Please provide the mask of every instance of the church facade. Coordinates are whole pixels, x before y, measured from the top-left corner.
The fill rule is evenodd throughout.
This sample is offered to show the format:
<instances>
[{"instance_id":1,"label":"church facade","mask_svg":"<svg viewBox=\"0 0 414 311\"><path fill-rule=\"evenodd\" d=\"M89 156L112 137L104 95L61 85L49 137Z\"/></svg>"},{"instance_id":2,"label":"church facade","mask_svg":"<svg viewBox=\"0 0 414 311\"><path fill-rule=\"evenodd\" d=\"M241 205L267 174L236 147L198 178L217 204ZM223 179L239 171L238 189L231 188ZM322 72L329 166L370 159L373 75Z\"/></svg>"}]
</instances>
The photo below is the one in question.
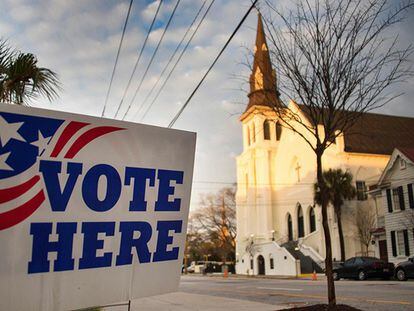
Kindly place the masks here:
<instances>
[{"instance_id":1,"label":"church facade","mask_svg":"<svg viewBox=\"0 0 414 311\"><path fill-rule=\"evenodd\" d=\"M313 189L316 178L316 157L313 151L300 135L278 123L277 115L272 107L282 105L276 87L276 75L272 67L261 16L259 15L253 67L250 82L249 102L240 119L242 123L243 151L237 158L237 193L236 197L237 213L236 273L240 274L295 275L324 269L325 250L320 207L314 203ZM356 126L361 128L361 136L343 134L327 149L323 157L323 169L338 168L352 173L357 191L357 199L344 203L342 224L345 240L345 249L347 258L362 254L364 250L357 233L355 218L357 208L372 208L372 198L366 194L369 186L377 183L397 143L414 146L414 138L404 134L409 129L414 129L414 119L366 113ZM331 206L328 210L332 239L333 259L340 260L338 224ZM303 119L307 119L305 107L292 101L286 104ZM310 135L303 131L303 135Z\"/></svg>"}]
</instances>

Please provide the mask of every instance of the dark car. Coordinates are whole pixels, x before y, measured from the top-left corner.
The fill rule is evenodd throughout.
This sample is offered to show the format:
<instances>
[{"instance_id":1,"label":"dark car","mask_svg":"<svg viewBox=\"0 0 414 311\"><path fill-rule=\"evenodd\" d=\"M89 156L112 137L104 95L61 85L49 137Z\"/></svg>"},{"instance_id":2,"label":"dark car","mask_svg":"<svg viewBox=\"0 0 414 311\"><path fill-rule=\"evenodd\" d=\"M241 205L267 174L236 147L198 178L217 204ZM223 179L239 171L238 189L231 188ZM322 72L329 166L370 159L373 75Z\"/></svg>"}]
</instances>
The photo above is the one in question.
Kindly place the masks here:
<instances>
[{"instance_id":1,"label":"dark car","mask_svg":"<svg viewBox=\"0 0 414 311\"><path fill-rule=\"evenodd\" d=\"M347 260L343 263L340 263L339 266L333 269L333 274L334 280L338 280L341 278L351 278L360 280L364 280L370 277L389 279L394 273L394 265L374 257L354 257Z\"/></svg>"},{"instance_id":2,"label":"dark car","mask_svg":"<svg viewBox=\"0 0 414 311\"><path fill-rule=\"evenodd\" d=\"M408 279L409 278L414 278L414 257L411 257L406 261L399 263L395 268L395 278L400 281L404 281Z\"/></svg>"}]
</instances>

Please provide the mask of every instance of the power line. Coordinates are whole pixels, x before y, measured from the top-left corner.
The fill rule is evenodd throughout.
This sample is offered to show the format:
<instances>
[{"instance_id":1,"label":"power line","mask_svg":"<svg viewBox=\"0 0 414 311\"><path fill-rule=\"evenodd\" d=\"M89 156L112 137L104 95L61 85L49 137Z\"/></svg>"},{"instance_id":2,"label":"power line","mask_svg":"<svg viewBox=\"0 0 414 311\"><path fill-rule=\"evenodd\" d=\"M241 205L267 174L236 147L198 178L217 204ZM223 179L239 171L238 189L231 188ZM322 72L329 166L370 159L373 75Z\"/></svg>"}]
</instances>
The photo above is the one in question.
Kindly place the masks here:
<instances>
[{"instance_id":1,"label":"power line","mask_svg":"<svg viewBox=\"0 0 414 311\"><path fill-rule=\"evenodd\" d=\"M142 121L143 119L147 114L149 110L153 105L157 99L172 75L172 74L188 48L194 37L197 32L205 19L215 1L216 0L212 0L210 4L198 24L196 28L189 39L186 45L181 52L174 65L171 69L168 75L160 88L145 112L141 120ZM135 114L134 118L135 118L137 114Z\"/></svg>"},{"instance_id":2,"label":"power line","mask_svg":"<svg viewBox=\"0 0 414 311\"><path fill-rule=\"evenodd\" d=\"M223 185L250 185L251 187L258 186L305 186L314 185L316 181L314 182L304 182L282 183L277 183L279 182L273 183L237 183L237 181L225 181L203 180L196 180L192 183L201 184ZM409 177L404 177L400 178L396 178L388 179L389 181L398 182L414 182L414 179Z\"/></svg>"},{"instance_id":3,"label":"power line","mask_svg":"<svg viewBox=\"0 0 414 311\"><path fill-rule=\"evenodd\" d=\"M137 111L134 116L133 119L138 115L142 108L143 108L155 89L158 85L164 75L164 74L174 58L177 53L179 49L182 45L184 41L194 24L204 7L207 1L208 0L204 0L204 1L201 6L190 25L188 27L186 31L181 40L177 46L175 50L169 59L166 65L163 69L157 80L147 95ZM146 110L141 120L143 119L149 110L153 103L153 101Z\"/></svg>"},{"instance_id":4,"label":"power line","mask_svg":"<svg viewBox=\"0 0 414 311\"><path fill-rule=\"evenodd\" d=\"M144 81L149 70L162 42L165 35L167 31L174 16L178 6L181 0L177 0L176 4L170 16L165 28L159 41L146 68L146 69L137 87L133 97L131 100L129 105L126 111L123 116L122 120L124 120L128 113L142 85L143 81Z\"/></svg>"},{"instance_id":5,"label":"power line","mask_svg":"<svg viewBox=\"0 0 414 311\"><path fill-rule=\"evenodd\" d=\"M133 0L130 0L129 8L128 9L127 14L123 28L123 29L120 42L118 48L114 65L112 72L108 89L106 96L103 110L101 116L102 117L104 116L109 96L113 81L120 53L126 29L130 14L133 2Z\"/></svg>"},{"instance_id":6,"label":"power line","mask_svg":"<svg viewBox=\"0 0 414 311\"><path fill-rule=\"evenodd\" d=\"M152 30L159 12L162 4L164 0L160 0L152 21L148 30L143 44L140 50L138 57L136 61L128 82L120 102L118 105L114 118L116 118L122 105L131 83L136 71L138 65L142 56L143 52L145 48L150 34Z\"/></svg>"},{"instance_id":7,"label":"power line","mask_svg":"<svg viewBox=\"0 0 414 311\"><path fill-rule=\"evenodd\" d=\"M203 77L188 98L184 104L180 109L176 115L174 117L168 126L168 128L171 128L175 123L178 119L187 106L206 78L209 73L217 62L233 38L244 22L258 1L259 0L255 0L250 7L229 38L211 65L206 72Z\"/></svg>"}]
</instances>

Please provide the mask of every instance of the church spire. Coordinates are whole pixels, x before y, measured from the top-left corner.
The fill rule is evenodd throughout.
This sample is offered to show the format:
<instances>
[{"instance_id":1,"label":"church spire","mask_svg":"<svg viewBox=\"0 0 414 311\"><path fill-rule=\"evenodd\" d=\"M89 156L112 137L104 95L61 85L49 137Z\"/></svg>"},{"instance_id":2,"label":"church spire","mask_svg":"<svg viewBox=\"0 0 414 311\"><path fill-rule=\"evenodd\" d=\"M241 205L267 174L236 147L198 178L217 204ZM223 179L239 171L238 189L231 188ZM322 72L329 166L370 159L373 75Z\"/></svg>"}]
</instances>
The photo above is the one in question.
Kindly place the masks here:
<instances>
[{"instance_id":1,"label":"church spire","mask_svg":"<svg viewBox=\"0 0 414 311\"><path fill-rule=\"evenodd\" d=\"M272 68L272 66L264 29L261 15L259 12L258 17L258 21L256 39L254 50L254 56L253 69L250 78L250 84L249 103L246 110L253 106L267 106L272 107L281 105L276 86L276 77L275 72Z\"/></svg>"}]
</instances>

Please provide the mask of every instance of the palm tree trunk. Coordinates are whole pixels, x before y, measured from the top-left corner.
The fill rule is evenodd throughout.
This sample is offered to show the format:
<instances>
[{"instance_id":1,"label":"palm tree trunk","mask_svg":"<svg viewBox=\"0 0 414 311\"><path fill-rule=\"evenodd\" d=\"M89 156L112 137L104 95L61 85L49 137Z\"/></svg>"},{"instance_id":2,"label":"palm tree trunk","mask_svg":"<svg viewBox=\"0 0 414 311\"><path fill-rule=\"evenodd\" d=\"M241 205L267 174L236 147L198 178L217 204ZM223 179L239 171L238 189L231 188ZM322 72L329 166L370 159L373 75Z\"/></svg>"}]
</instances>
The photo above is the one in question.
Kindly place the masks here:
<instances>
[{"instance_id":1,"label":"palm tree trunk","mask_svg":"<svg viewBox=\"0 0 414 311\"><path fill-rule=\"evenodd\" d=\"M323 176L322 161L322 157L323 151L316 151L317 165L317 180L320 191L321 197L322 221L323 228L325 239L325 247L326 251L325 266L327 281L328 296L329 310L336 310L336 304L335 287L333 277L332 254L331 241L331 237L329 228L327 211L328 199L328 194L326 185Z\"/></svg>"},{"instance_id":2,"label":"palm tree trunk","mask_svg":"<svg viewBox=\"0 0 414 311\"><path fill-rule=\"evenodd\" d=\"M340 245L340 249L341 261L344 262L345 260L345 245L343 231L342 224L341 213L338 208L336 208L334 209L338 211L336 212L338 224L338 229Z\"/></svg>"}]
</instances>

